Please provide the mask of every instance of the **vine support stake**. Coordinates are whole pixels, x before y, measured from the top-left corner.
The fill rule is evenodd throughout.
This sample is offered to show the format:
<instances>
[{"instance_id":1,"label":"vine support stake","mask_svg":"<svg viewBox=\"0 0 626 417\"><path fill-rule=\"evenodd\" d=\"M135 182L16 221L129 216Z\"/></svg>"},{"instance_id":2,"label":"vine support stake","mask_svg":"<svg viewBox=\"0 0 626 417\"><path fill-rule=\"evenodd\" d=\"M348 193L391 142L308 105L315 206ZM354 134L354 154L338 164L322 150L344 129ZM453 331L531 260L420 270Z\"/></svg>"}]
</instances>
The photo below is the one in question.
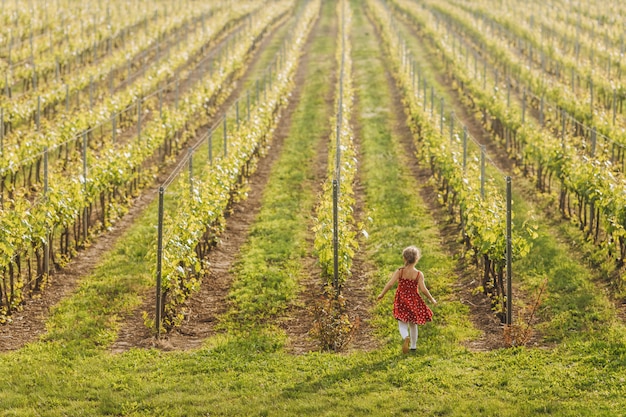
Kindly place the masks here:
<instances>
[{"instance_id":1,"label":"vine support stake","mask_svg":"<svg viewBox=\"0 0 626 417\"><path fill-rule=\"evenodd\" d=\"M162 111L163 109L163 89L160 89L159 92L158 96L159 102L158 106L159 110L159 118L162 119L163 115Z\"/></svg>"},{"instance_id":2,"label":"vine support stake","mask_svg":"<svg viewBox=\"0 0 626 417\"><path fill-rule=\"evenodd\" d=\"M507 83L507 107L509 110L510 106L510 99L511 85L510 80L507 76L506 85Z\"/></svg>"},{"instance_id":3,"label":"vine support stake","mask_svg":"<svg viewBox=\"0 0 626 417\"><path fill-rule=\"evenodd\" d=\"M450 144L452 147L454 135L454 118L455 114L454 111L451 111L450 114Z\"/></svg>"},{"instance_id":4,"label":"vine support stake","mask_svg":"<svg viewBox=\"0 0 626 417\"><path fill-rule=\"evenodd\" d=\"M474 53L473 52L474 68L474 72L473 76L474 80L476 80L478 75L477 64L476 54Z\"/></svg>"},{"instance_id":5,"label":"vine support stake","mask_svg":"<svg viewBox=\"0 0 626 417\"><path fill-rule=\"evenodd\" d=\"M421 81L421 67L418 67L417 78L417 87L416 92L417 98L419 98Z\"/></svg>"},{"instance_id":6,"label":"vine support stake","mask_svg":"<svg viewBox=\"0 0 626 417\"><path fill-rule=\"evenodd\" d=\"M463 170L465 171L467 163L467 138L468 134L467 127L464 127L463 130Z\"/></svg>"},{"instance_id":7,"label":"vine support stake","mask_svg":"<svg viewBox=\"0 0 626 417\"><path fill-rule=\"evenodd\" d=\"M508 325L512 325L512 185L511 176L506 176L506 190L507 198L506 207L507 211L506 218L506 256L507 284L506 307L506 314L507 312L506 320Z\"/></svg>"},{"instance_id":8,"label":"vine support stake","mask_svg":"<svg viewBox=\"0 0 626 417\"><path fill-rule=\"evenodd\" d=\"M4 131L4 108L0 108L0 155L3 155L4 151L3 151Z\"/></svg>"},{"instance_id":9,"label":"vine support stake","mask_svg":"<svg viewBox=\"0 0 626 417\"><path fill-rule=\"evenodd\" d=\"M48 148L47 145L44 149L43 163L44 177L44 196L46 196L48 192L48 185L49 187L48 180Z\"/></svg>"},{"instance_id":10,"label":"vine support stake","mask_svg":"<svg viewBox=\"0 0 626 417\"><path fill-rule=\"evenodd\" d=\"M113 68L112 66L110 70L109 83L109 91L110 95L113 95L114 91L114 79L113 72Z\"/></svg>"},{"instance_id":11,"label":"vine support stake","mask_svg":"<svg viewBox=\"0 0 626 417\"><path fill-rule=\"evenodd\" d=\"M137 128L138 142L140 145L141 139L141 111L142 113L141 104L142 100L139 96L137 103L137 119L138 117L137 124Z\"/></svg>"},{"instance_id":12,"label":"vine support stake","mask_svg":"<svg viewBox=\"0 0 626 417\"><path fill-rule=\"evenodd\" d=\"M49 266L50 262L50 247L49 249L50 234L48 230L46 232L46 238L43 249L44 249L44 274L48 277L50 268ZM48 148L47 145L44 149L44 158L43 162L44 168L44 197L47 197L48 189Z\"/></svg>"},{"instance_id":13,"label":"vine support stake","mask_svg":"<svg viewBox=\"0 0 626 417\"><path fill-rule=\"evenodd\" d=\"M443 137L444 127L444 100L443 96L440 100L440 133Z\"/></svg>"},{"instance_id":14,"label":"vine support stake","mask_svg":"<svg viewBox=\"0 0 626 417\"><path fill-rule=\"evenodd\" d=\"M236 122L236 130L238 131L240 127L239 109L239 101L238 99L235 103Z\"/></svg>"},{"instance_id":15,"label":"vine support stake","mask_svg":"<svg viewBox=\"0 0 626 417\"><path fill-rule=\"evenodd\" d=\"M522 124L526 123L525 122L526 104L526 90L525 88L523 92L522 107Z\"/></svg>"},{"instance_id":16,"label":"vine support stake","mask_svg":"<svg viewBox=\"0 0 626 417\"><path fill-rule=\"evenodd\" d=\"M497 91L499 82L499 71L496 69L494 73L495 80L494 83L494 94Z\"/></svg>"},{"instance_id":17,"label":"vine support stake","mask_svg":"<svg viewBox=\"0 0 626 417\"><path fill-rule=\"evenodd\" d=\"M592 119L593 117L593 80L590 75L589 77L589 81L590 95L590 115Z\"/></svg>"},{"instance_id":18,"label":"vine support stake","mask_svg":"<svg viewBox=\"0 0 626 417\"><path fill-rule=\"evenodd\" d=\"M36 91L38 90L38 81L37 77L36 66L34 62L32 62L33 68L33 90ZM32 61L32 56L31 59Z\"/></svg>"},{"instance_id":19,"label":"vine support stake","mask_svg":"<svg viewBox=\"0 0 626 417\"><path fill-rule=\"evenodd\" d=\"M212 139L213 135L213 130L210 130L208 136L208 152L209 164L213 165L212 164L213 158Z\"/></svg>"},{"instance_id":20,"label":"vine support stake","mask_svg":"<svg viewBox=\"0 0 626 417\"><path fill-rule=\"evenodd\" d=\"M434 87L435 86L431 85L431 104L430 113L432 119L434 115Z\"/></svg>"},{"instance_id":21,"label":"vine support stake","mask_svg":"<svg viewBox=\"0 0 626 417\"><path fill-rule=\"evenodd\" d=\"M223 117L223 130L224 148L224 157L227 157L227 114L225 113Z\"/></svg>"},{"instance_id":22,"label":"vine support stake","mask_svg":"<svg viewBox=\"0 0 626 417\"><path fill-rule=\"evenodd\" d=\"M179 94L179 81L178 77L177 77L175 85L175 110L178 110Z\"/></svg>"},{"instance_id":23,"label":"vine support stake","mask_svg":"<svg viewBox=\"0 0 626 417\"><path fill-rule=\"evenodd\" d=\"M334 271L333 276L333 286L337 295L339 292L339 276L338 253L339 240L338 237L338 188L339 188L337 180L333 180L333 267Z\"/></svg>"},{"instance_id":24,"label":"vine support stake","mask_svg":"<svg viewBox=\"0 0 626 417\"><path fill-rule=\"evenodd\" d=\"M249 123L250 119L250 90L248 89L246 93L247 107L247 120Z\"/></svg>"},{"instance_id":25,"label":"vine support stake","mask_svg":"<svg viewBox=\"0 0 626 417\"><path fill-rule=\"evenodd\" d=\"M486 60L483 60L483 90L486 90L486 78L487 64Z\"/></svg>"},{"instance_id":26,"label":"vine support stake","mask_svg":"<svg viewBox=\"0 0 626 417\"><path fill-rule=\"evenodd\" d=\"M162 286L162 268L163 246L163 233L164 195L164 189L161 185L159 189L158 225L157 254L156 282L155 317L155 326L156 338L159 339L160 335L162 303L161 284Z\"/></svg>"},{"instance_id":27,"label":"vine support stake","mask_svg":"<svg viewBox=\"0 0 626 417\"><path fill-rule=\"evenodd\" d=\"M612 122L613 126L615 126L616 120L616 90L617 89L613 88L613 92L612 111Z\"/></svg>"},{"instance_id":28,"label":"vine support stake","mask_svg":"<svg viewBox=\"0 0 626 417\"><path fill-rule=\"evenodd\" d=\"M482 200L483 199L485 198L485 159L486 149L485 145L481 145L481 153L480 168L480 172L481 188L480 186Z\"/></svg>"},{"instance_id":29,"label":"vine support stake","mask_svg":"<svg viewBox=\"0 0 626 417\"><path fill-rule=\"evenodd\" d=\"M88 140L87 133L85 130L83 133L83 175L84 185L83 190L84 188L85 197L87 197L87 152ZM86 206L84 207L83 222L83 228L85 242L87 239L88 217L88 207Z\"/></svg>"},{"instance_id":30,"label":"vine support stake","mask_svg":"<svg viewBox=\"0 0 626 417\"><path fill-rule=\"evenodd\" d=\"M562 148L565 148L565 144L566 124L566 114L565 110L562 110L561 113L561 142Z\"/></svg>"},{"instance_id":31,"label":"vine support stake","mask_svg":"<svg viewBox=\"0 0 626 417\"><path fill-rule=\"evenodd\" d=\"M39 131L41 126L41 97L42 96L38 95L37 100L36 123L36 127L37 131Z\"/></svg>"},{"instance_id":32,"label":"vine support stake","mask_svg":"<svg viewBox=\"0 0 626 417\"><path fill-rule=\"evenodd\" d=\"M189 162L188 166L189 176L189 187L190 197L193 196L193 150L190 146L188 149L188 156Z\"/></svg>"},{"instance_id":33,"label":"vine support stake","mask_svg":"<svg viewBox=\"0 0 626 417\"><path fill-rule=\"evenodd\" d=\"M116 139L117 130L116 123L116 117L115 113L113 113L111 114L112 126L112 143L115 143Z\"/></svg>"},{"instance_id":34,"label":"vine support stake","mask_svg":"<svg viewBox=\"0 0 626 417\"><path fill-rule=\"evenodd\" d=\"M340 111L338 114L336 126L336 159L335 164L336 176L336 180L338 188L341 180L341 133L340 135L341 129L341 121L340 117L341 113ZM341 96L339 99L339 104L341 107Z\"/></svg>"},{"instance_id":35,"label":"vine support stake","mask_svg":"<svg viewBox=\"0 0 626 417\"><path fill-rule=\"evenodd\" d=\"M591 140L592 144L591 145L591 157L595 157L596 148L597 140L597 130L595 126L594 126L591 131Z\"/></svg>"},{"instance_id":36,"label":"vine support stake","mask_svg":"<svg viewBox=\"0 0 626 417\"><path fill-rule=\"evenodd\" d=\"M83 143L83 147L82 151L83 155L82 154L83 164L83 176L85 183L85 187L86 189L87 169L87 146L88 142L87 137L87 133L85 130L82 134Z\"/></svg>"}]
</instances>

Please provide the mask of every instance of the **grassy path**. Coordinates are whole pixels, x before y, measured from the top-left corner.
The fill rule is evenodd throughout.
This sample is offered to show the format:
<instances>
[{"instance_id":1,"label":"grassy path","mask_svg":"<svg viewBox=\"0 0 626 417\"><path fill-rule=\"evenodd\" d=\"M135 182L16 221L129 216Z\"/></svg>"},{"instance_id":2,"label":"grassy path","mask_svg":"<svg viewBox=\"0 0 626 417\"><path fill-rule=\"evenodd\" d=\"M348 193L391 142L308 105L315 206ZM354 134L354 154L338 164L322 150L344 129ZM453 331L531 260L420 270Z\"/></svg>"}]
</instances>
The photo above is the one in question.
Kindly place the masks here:
<instances>
[{"instance_id":1,"label":"grassy path","mask_svg":"<svg viewBox=\"0 0 626 417\"><path fill-rule=\"evenodd\" d=\"M442 327L441 323L465 322L455 312L462 309L455 303L445 303L451 291L450 285L456 279L453 271L454 263L443 250L435 219L430 215L428 206L420 197L419 189L426 184L419 184L409 169L412 155L406 155L402 141L410 138L410 132L404 122L404 114L398 111L396 104L399 98L385 66L381 49L373 28L366 19L360 6L355 4L354 56L355 80L361 141L363 181L365 188L365 211L372 220L367 246L370 257L379 271L374 281L377 286L373 291L380 291L393 271L402 264L401 251L412 244L422 248L423 257L418 266L424 273L431 292L444 301L437 312L439 319L421 329L426 344L440 348L444 337L463 337L462 332L454 334L458 330ZM395 321L391 315L392 296L388 295L379 307L384 334L391 334L399 342Z\"/></svg>"}]
</instances>

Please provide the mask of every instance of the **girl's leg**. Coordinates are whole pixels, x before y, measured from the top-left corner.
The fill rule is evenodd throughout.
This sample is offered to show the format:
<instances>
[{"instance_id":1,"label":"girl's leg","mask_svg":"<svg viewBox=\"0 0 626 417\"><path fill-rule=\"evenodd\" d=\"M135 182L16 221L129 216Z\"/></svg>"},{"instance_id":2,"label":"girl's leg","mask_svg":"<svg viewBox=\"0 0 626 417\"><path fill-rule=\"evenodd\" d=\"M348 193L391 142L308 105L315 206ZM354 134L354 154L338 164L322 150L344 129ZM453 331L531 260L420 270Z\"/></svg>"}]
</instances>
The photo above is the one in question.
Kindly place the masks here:
<instances>
[{"instance_id":1,"label":"girl's leg","mask_svg":"<svg viewBox=\"0 0 626 417\"><path fill-rule=\"evenodd\" d=\"M404 322L400 320L398 320L400 333L403 339L402 350L404 354L408 353L409 349L409 344L410 340L409 333L409 326L407 322Z\"/></svg>"},{"instance_id":2,"label":"girl's leg","mask_svg":"<svg viewBox=\"0 0 626 417\"><path fill-rule=\"evenodd\" d=\"M399 320L398 319L399 329L400 333L403 340L409 337L409 324L406 322Z\"/></svg>"},{"instance_id":3,"label":"girl's leg","mask_svg":"<svg viewBox=\"0 0 626 417\"><path fill-rule=\"evenodd\" d=\"M412 349L416 349L416 345L418 338L418 327L416 323L408 323L408 325L410 332L410 348Z\"/></svg>"}]
</instances>

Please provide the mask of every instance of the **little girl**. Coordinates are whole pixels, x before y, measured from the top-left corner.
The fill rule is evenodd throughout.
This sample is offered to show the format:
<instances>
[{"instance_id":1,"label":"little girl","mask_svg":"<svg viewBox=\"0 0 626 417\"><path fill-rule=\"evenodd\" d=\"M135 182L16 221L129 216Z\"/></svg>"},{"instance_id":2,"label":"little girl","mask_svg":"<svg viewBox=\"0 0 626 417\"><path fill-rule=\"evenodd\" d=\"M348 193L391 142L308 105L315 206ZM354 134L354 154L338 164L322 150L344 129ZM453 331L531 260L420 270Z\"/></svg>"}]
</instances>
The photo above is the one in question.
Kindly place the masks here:
<instances>
[{"instance_id":1,"label":"little girl","mask_svg":"<svg viewBox=\"0 0 626 417\"><path fill-rule=\"evenodd\" d=\"M421 256L420 249L414 246L410 246L405 248L402 254L405 262L405 266L395 271L393 275L376 299L381 300L390 288L398 281L398 287L394 301L394 317L398 320L400 333L403 339L402 350L405 354L409 352L409 342L411 351L415 350L418 337L418 331L417 324L422 325L432 320L433 312L425 303L421 297L420 292L426 295L433 305L438 304L425 285L423 273L415 268L416 263L418 262Z\"/></svg>"}]
</instances>

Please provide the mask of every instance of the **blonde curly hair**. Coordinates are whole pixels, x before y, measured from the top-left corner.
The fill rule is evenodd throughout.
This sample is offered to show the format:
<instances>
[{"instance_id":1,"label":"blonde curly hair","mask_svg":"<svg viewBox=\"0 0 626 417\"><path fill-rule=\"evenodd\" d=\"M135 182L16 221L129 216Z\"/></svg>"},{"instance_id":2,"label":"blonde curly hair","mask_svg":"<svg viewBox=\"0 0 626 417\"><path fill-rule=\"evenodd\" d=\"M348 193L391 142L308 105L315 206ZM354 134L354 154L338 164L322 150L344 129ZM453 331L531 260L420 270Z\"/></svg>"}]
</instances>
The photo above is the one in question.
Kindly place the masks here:
<instances>
[{"instance_id":1,"label":"blonde curly hair","mask_svg":"<svg viewBox=\"0 0 626 417\"><path fill-rule=\"evenodd\" d=\"M414 246L409 246L403 250L402 255L405 261L406 266L407 265L416 263L421 257L421 250L418 248Z\"/></svg>"}]
</instances>

